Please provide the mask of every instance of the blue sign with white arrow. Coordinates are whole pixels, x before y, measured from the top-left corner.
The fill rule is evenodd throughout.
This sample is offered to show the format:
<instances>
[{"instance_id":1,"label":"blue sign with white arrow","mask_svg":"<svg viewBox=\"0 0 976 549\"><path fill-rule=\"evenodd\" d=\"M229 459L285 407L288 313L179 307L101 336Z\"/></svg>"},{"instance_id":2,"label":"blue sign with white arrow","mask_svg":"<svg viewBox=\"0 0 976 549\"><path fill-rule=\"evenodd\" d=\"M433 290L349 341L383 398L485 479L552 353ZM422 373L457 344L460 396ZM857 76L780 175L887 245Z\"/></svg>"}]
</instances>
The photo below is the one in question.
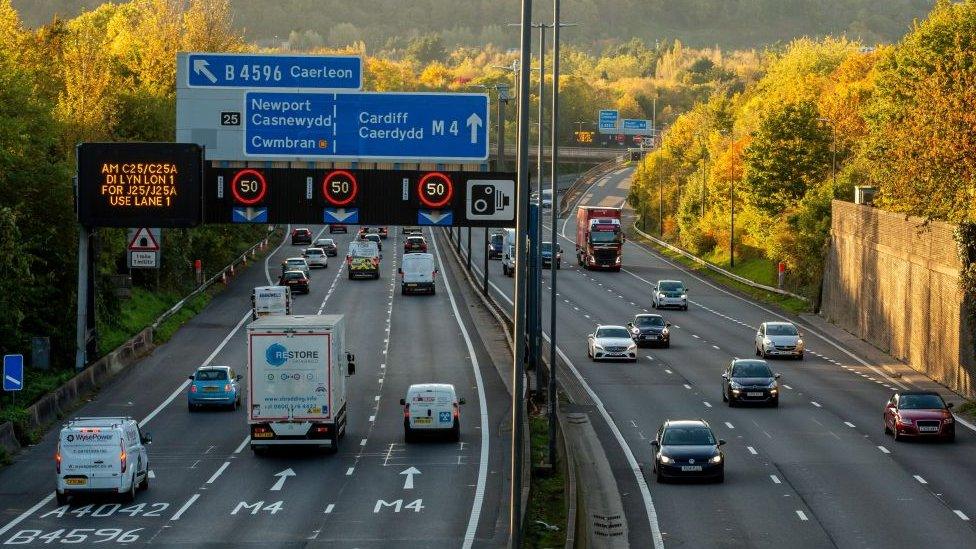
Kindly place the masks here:
<instances>
[{"instance_id":1,"label":"blue sign with white arrow","mask_svg":"<svg viewBox=\"0 0 976 549\"><path fill-rule=\"evenodd\" d=\"M24 357L19 353L14 355L5 355L3 362L3 391L19 391L23 389L24 373Z\"/></svg>"},{"instance_id":2,"label":"blue sign with white arrow","mask_svg":"<svg viewBox=\"0 0 976 549\"><path fill-rule=\"evenodd\" d=\"M453 214L452 210L430 210L422 209L418 211L418 220L417 224L423 226L451 226L453 223Z\"/></svg>"},{"instance_id":3,"label":"blue sign with white arrow","mask_svg":"<svg viewBox=\"0 0 976 549\"><path fill-rule=\"evenodd\" d=\"M233 207L232 214L232 223L266 223L268 218L268 207Z\"/></svg>"},{"instance_id":4,"label":"blue sign with white arrow","mask_svg":"<svg viewBox=\"0 0 976 549\"><path fill-rule=\"evenodd\" d=\"M288 55L200 53L189 53L187 66L189 87L226 88L281 88L319 90L359 90L362 86L362 58L358 56Z\"/></svg>"},{"instance_id":5,"label":"blue sign with white arrow","mask_svg":"<svg viewBox=\"0 0 976 549\"><path fill-rule=\"evenodd\" d=\"M358 208L325 208L323 215L323 223L330 224L359 224L359 212Z\"/></svg>"},{"instance_id":6,"label":"blue sign with white arrow","mask_svg":"<svg viewBox=\"0 0 976 549\"><path fill-rule=\"evenodd\" d=\"M355 93L351 94L247 92L245 96L244 156L365 160L464 161L484 161L488 156L488 96L483 94L437 93Z\"/></svg>"}]
</instances>

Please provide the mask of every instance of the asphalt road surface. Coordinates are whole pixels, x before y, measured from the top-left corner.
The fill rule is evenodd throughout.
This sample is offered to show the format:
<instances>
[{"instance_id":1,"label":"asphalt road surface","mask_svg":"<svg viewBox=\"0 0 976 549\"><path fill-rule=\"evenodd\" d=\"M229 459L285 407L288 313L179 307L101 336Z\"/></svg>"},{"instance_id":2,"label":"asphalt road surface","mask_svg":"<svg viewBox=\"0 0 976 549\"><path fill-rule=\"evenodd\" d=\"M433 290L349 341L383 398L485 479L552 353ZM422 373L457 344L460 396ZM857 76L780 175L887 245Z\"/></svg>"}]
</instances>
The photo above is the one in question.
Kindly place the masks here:
<instances>
[{"instance_id":1,"label":"asphalt road surface","mask_svg":"<svg viewBox=\"0 0 976 549\"><path fill-rule=\"evenodd\" d=\"M113 544L173 546L338 547L497 547L507 541L510 443L499 427L510 423L510 398L472 324L454 265L442 265L435 296L401 296L396 272L402 250L402 234L392 226L384 247L380 280L347 280L342 257L357 228L351 226L349 235L336 235L341 255L311 274L311 294L295 296L294 314L339 313L347 315L347 347L356 354L357 373L348 381L349 428L336 456L314 452L282 451L259 457L249 451L244 410L188 412L186 402L187 376L202 364L228 365L245 372L245 326L250 318L250 289L276 278L282 259L299 255L302 248L284 241L266 261L242 271L212 303L153 353L128 370L72 415L76 416L130 415L154 438L149 448L151 476L149 491L139 493L134 505L108 499L80 500L59 508L53 498L56 428L0 472L0 545ZM461 412L461 443L435 440L404 444L400 401L411 382L452 382L467 401ZM311 227L316 237L324 227Z\"/></svg>"},{"instance_id":2,"label":"asphalt road surface","mask_svg":"<svg viewBox=\"0 0 976 549\"><path fill-rule=\"evenodd\" d=\"M976 505L972 494L976 493L976 434L971 424L958 424L955 444L898 442L883 434L882 412L885 401L899 388L944 390L919 374L893 380L874 364L789 315L719 288L632 242L625 244L622 272L586 271L575 262L575 217L557 223L564 255L557 282L557 348L598 400L590 415L609 458L624 503L628 536L632 547L825 547L976 547ZM772 370L782 373L780 408L729 408L721 399L721 371L732 357L753 357L753 337L760 323L786 317L799 325L808 349L806 361L771 360ZM667 419L704 418L726 442L726 479L724 484L656 484L652 476L650 442L661 424ZM670 349L641 349L638 363L595 363L587 358L586 337L598 323L624 325L637 313L654 312L649 301L652 284L659 279L680 279L689 287L690 310L661 313L673 324ZM583 205L621 206L627 196L631 172L626 168L601 179L580 199ZM513 279L502 275L500 260L488 262L492 296L511 310ZM483 261L483 232L474 229L472 261L480 276ZM543 329L549 334L549 270L543 271Z\"/></svg>"}]
</instances>

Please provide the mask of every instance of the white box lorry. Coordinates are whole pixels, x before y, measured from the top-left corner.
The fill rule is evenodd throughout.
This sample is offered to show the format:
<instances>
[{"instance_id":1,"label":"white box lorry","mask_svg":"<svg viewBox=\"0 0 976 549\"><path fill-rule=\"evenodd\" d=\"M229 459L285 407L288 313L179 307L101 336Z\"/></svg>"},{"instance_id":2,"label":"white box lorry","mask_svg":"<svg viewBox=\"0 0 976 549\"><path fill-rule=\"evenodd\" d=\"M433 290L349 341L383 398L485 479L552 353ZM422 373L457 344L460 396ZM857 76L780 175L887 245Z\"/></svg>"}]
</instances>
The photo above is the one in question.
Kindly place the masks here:
<instances>
[{"instance_id":1,"label":"white box lorry","mask_svg":"<svg viewBox=\"0 0 976 549\"><path fill-rule=\"evenodd\" d=\"M253 288L251 297L252 305L252 320L266 316L282 316L291 314L292 310L292 298L291 289L286 286L261 286Z\"/></svg>"},{"instance_id":2,"label":"white box lorry","mask_svg":"<svg viewBox=\"0 0 976 549\"><path fill-rule=\"evenodd\" d=\"M258 453L272 446L302 445L322 448L334 453L347 426L346 393L346 377L355 373L354 356L344 349L344 317L340 315L292 315L260 318L248 326L248 379L247 420L251 438L250 447Z\"/></svg>"}]
</instances>

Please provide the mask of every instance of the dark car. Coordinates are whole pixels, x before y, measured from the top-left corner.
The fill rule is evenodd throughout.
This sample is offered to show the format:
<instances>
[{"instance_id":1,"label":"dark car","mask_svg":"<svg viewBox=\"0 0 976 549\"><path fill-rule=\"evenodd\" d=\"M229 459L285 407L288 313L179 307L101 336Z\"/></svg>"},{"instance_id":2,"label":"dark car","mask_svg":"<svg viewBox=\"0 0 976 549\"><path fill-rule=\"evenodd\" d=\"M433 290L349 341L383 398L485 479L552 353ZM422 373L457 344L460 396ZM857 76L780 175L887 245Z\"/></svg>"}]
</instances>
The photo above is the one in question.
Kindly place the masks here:
<instances>
[{"instance_id":1,"label":"dark car","mask_svg":"<svg viewBox=\"0 0 976 549\"><path fill-rule=\"evenodd\" d=\"M325 251L326 255L330 257L336 257L338 252L338 247L334 240L330 238L320 238L315 241L315 246L321 248Z\"/></svg>"},{"instance_id":2,"label":"dark car","mask_svg":"<svg viewBox=\"0 0 976 549\"><path fill-rule=\"evenodd\" d=\"M888 402L884 411L884 434L892 433L896 442L905 438L933 438L951 442L955 441L955 419L951 411L952 403L946 403L938 393L930 391L903 391L894 394Z\"/></svg>"},{"instance_id":3,"label":"dark car","mask_svg":"<svg viewBox=\"0 0 976 549\"><path fill-rule=\"evenodd\" d=\"M657 482L664 482L669 479L676 478L708 479L718 482L724 482L724 473L725 457L720 447L725 444L725 440L717 440L707 422L703 420L668 420L659 428L656 438L651 443L654 452L653 467Z\"/></svg>"},{"instance_id":4,"label":"dark car","mask_svg":"<svg viewBox=\"0 0 976 549\"><path fill-rule=\"evenodd\" d=\"M306 244L312 244L312 235L311 231L307 228L296 228L292 230L291 239L291 245Z\"/></svg>"},{"instance_id":5,"label":"dark car","mask_svg":"<svg viewBox=\"0 0 976 549\"><path fill-rule=\"evenodd\" d=\"M383 251L381 239L379 235L375 233L370 233L365 235L365 239L372 241L376 243L379 251Z\"/></svg>"},{"instance_id":6,"label":"dark car","mask_svg":"<svg viewBox=\"0 0 976 549\"><path fill-rule=\"evenodd\" d=\"M654 345L666 348L670 346L670 333L669 328L672 324L665 321L661 315L651 314L639 314L635 316L633 321L626 325L631 334L631 336L639 347L649 345Z\"/></svg>"},{"instance_id":7,"label":"dark car","mask_svg":"<svg viewBox=\"0 0 976 549\"><path fill-rule=\"evenodd\" d=\"M387 239L388 237L388 228L386 227L379 227L377 230L377 234L383 239Z\"/></svg>"},{"instance_id":8,"label":"dark car","mask_svg":"<svg viewBox=\"0 0 976 549\"><path fill-rule=\"evenodd\" d=\"M408 236L404 242L404 253L419 252L426 253L428 250L428 245L425 238L421 236Z\"/></svg>"},{"instance_id":9,"label":"dark car","mask_svg":"<svg viewBox=\"0 0 976 549\"><path fill-rule=\"evenodd\" d=\"M340 232L345 234L348 233L348 227L344 224L329 224L329 230L330 234L338 233Z\"/></svg>"},{"instance_id":10,"label":"dark car","mask_svg":"<svg viewBox=\"0 0 976 549\"><path fill-rule=\"evenodd\" d=\"M543 241L542 244L541 257L542 255L542 264L543 268L552 268L553 258L552 242ZM555 253L555 263L556 269L561 269L562 248L557 243Z\"/></svg>"},{"instance_id":11,"label":"dark car","mask_svg":"<svg viewBox=\"0 0 976 549\"><path fill-rule=\"evenodd\" d=\"M487 249L489 259L501 259L503 254L504 234L495 233L497 234L491 234L489 239L488 250Z\"/></svg>"},{"instance_id":12,"label":"dark car","mask_svg":"<svg viewBox=\"0 0 976 549\"><path fill-rule=\"evenodd\" d=\"M281 276L277 285L283 286L287 286L291 288L293 293L302 292L307 294L310 292L309 283L309 279L303 271L286 271Z\"/></svg>"},{"instance_id":13,"label":"dark car","mask_svg":"<svg viewBox=\"0 0 976 549\"><path fill-rule=\"evenodd\" d=\"M731 407L741 403L749 403L766 404L773 407L777 407L779 402L779 386L778 381L780 374L774 374L770 369L766 361L757 359L733 359L722 375L722 399Z\"/></svg>"}]
</instances>

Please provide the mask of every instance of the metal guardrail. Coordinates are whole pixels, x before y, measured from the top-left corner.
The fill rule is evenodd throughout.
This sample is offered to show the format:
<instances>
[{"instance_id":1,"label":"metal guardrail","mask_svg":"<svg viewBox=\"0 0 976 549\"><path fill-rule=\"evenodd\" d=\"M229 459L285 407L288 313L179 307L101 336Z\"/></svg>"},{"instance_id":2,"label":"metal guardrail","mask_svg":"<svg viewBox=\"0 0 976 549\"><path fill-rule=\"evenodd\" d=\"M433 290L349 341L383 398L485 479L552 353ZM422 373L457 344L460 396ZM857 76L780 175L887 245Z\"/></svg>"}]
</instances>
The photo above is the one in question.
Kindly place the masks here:
<instances>
[{"instance_id":1,"label":"metal guardrail","mask_svg":"<svg viewBox=\"0 0 976 549\"><path fill-rule=\"evenodd\" d=\"M572 147L560 146L559 149L560 160L592 159L594 160L614 158L627 153L627 148L577 147ZM514 147L508 147L505 152L506 158L514 157L516 152ZM547 157L551 157L551 146L543 146L543 156ZM530 147L529 153L530 157L537 157L537 147ZM490 151L495 151L496 147L495 143L490 143Z\"/></svg>"},{"instance_id":2,"label":"metal guardrail","mask_svg":"<svg viewBox=\"0 0 976 549\"><path fill-rule=\"evenodd\" d=\"M758 283L721 268L686 251L650 235L638 229L635 222L633 229L637 233L658 245L664 247L700 264L713 271L751 287L799 299L808 302L808 298L788 291Z\"/></svg>"}]
</instances>

